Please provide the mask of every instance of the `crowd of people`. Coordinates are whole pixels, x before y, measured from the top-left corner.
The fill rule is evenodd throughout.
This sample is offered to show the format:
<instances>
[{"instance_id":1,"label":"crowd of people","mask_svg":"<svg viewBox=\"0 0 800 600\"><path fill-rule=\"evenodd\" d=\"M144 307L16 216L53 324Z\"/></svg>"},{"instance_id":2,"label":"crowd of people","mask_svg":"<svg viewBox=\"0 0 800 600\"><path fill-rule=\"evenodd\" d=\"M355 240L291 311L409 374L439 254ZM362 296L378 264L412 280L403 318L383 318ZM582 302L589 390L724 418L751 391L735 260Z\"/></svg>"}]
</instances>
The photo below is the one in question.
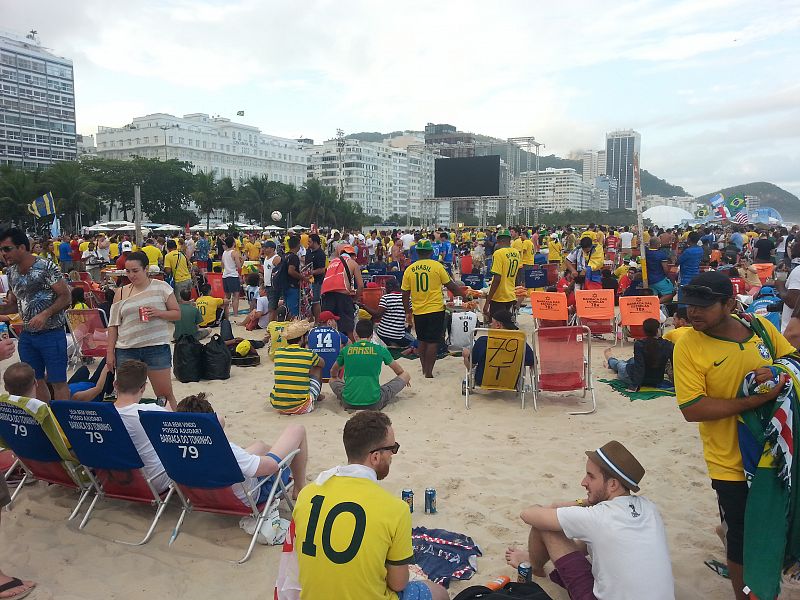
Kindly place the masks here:
<instances>
[{"instance_id":1,"label":"crowd of people","mask_svg":"<svg viewBox=\"0 0 800 600\"><path fill-rule=\"evenodd\" d=\"M171 374L173 342L183 336L204 337L227 320L263 334L273 360L274 382L268 401L279 414L306 415L325 400L324 383L343 407L356 412L345 425L343 439L348 462L307 482L308 443L303 425L291 424L270 444L230 445L248 485L275 474L283 457L300 449L290 466L295 482L297 540L305 540L298 554L301 598L323 598L332 585L346 589L338 598L447 599L445 589L429 582L409 582L408 564L413 561L410 517L406 505L375 484L386 476L399 447L390 419L381 411L411 383L411 374L401 366L402 356L419 357L423 378L434 378L437 359L447 354L446 335L451 311L473 296L482 299L473 312L488 328L516 330L529 272L554 264L559 277L549 291L565 294L573 306L575 289L614 289L615 296L656 295L664 309L662 320L648 320L629 360L606 354L607 365L630 388L660 383L671 371L679 408L687 421L698 422L712 489L717 493L727 560L726 570L736 598L743 598L744 526L748 486L737 439L737 416L777 399L786 380L769 369L774 360L793 354L800 341L800 237L797 228L719 225L645 229L589 225L585 227L503 227L465 230L305 231L274 235L228 233L215 238L202 232L169 238L149 237L138 247L128 236L64 236L59 239L33 239L14 227L0 233L5 301L0 307L0 318L15 328L20 365L7 368L6 391L43 400L112 399L148 471L163 492L170 483L138 419L139 411L215 412L203 394L178 399ZM585 500L526 508L520 517L531 530L527 550L509 549L508 564L531 563L534 576L544 576L546 563L552 563L551 579L567 588L572 598L673 598L674 592L664 526L656 504L636 494L645 469L625 446L614 441L586 453ZM68 340L65 311L99 307L107 315L107 356L81 389L68 384ZM344 502L364 516L366 524L356 545L342 528L331 526L324 551L314 549L320 538L318 524L331 522ZM775 288L782 320L778 328L764 315L745 320L738 314L766 288ZM22 598L35 584L0 574L0 597ZM486 344L479 340L457 354L480 374L486 359ZM775 380L771 390L741 398L742 380L753 371L760 382ZM159 403L140 404L148 380ZM14 342L0 339L0 358L13 356ZM484 285L473 293L462 281L475 276ZM347 561L328 548L356 548ZM379 383L383 365L395 374L386 384ZM366 301L370 289L383 291L377 304ZM534 351L527 347L523 365L533 365ZM0 506L8 497L4 479L0 484ZM324 348L335 348L335 359L326 361ZM665 322L673 328L661 338Z\"/></svg>"}]
</instances>

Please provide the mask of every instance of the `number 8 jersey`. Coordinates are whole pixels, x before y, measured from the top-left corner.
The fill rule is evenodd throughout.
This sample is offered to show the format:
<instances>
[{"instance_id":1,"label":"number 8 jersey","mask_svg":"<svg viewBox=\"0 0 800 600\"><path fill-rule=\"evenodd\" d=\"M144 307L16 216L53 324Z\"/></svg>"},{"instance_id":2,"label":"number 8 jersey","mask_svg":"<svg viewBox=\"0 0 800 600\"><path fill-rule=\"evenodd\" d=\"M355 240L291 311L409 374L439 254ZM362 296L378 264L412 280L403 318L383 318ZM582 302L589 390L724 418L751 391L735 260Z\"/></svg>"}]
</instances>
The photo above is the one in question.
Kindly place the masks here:
<instances>
[{"instance_id":1,"label":"number 8 jersey","mask_svg":"<svg viewBox=\"0 0 800 600\"><path fill-rule=\"evenodd\" d=\"M295 548L298 557L301 600L397 600L397 594L388 588L386 581L387 572L386 565L405 565L414 563L411 533L411 515L407 503L389 493L372 480L359 477L332 476L321 485L310 483L300 492L293 514L296 529Z\"/></svg>"}]
</instances>

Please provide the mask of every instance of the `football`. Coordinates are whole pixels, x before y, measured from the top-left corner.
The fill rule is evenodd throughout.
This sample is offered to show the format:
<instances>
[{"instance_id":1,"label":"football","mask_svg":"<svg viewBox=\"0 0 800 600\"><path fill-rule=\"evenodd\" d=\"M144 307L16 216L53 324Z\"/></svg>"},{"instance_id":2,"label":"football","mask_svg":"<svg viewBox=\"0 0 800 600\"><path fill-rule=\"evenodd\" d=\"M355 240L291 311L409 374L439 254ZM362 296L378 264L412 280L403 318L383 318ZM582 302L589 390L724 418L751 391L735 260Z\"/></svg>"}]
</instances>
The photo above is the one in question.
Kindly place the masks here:
<instances>
[{"instance_id":1,"label":"football","mask_svg":"<svg viewBox=\"0 0 800 600\"><path fill-rule=\"evenodd\" d=\"M272 212L271 216L273 221L276 222L280 221L282 218L282 214L281 212L276 210Z\"/></svg>"}]
</instances>

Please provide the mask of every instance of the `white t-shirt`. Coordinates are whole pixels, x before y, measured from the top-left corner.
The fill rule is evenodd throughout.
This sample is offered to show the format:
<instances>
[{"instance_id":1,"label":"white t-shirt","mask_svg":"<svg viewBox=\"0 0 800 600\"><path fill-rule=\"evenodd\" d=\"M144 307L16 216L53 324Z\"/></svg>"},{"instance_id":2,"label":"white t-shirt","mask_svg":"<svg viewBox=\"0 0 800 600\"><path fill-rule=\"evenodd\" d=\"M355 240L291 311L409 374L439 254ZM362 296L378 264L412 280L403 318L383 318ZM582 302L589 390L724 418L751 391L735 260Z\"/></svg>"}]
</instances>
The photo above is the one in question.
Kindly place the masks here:
<instances>
[{"instance_id":1,"label":"white t-shirt","mask_svg":"<svg viewBox=\"0 0 800 600\"><path fill-rule=\"evenodd\" d=\"M592 572L595 580L593 590L597 600L674 600L674 583L663 521L655 504L641 496L621 496L590 507L563 507L557 509L557 518L566 536L586 542L592 561Z\"/></svg>"},{"instance_id":2,"label":"white t-shirt","mask_svg":"<svg viewBox=\"0 0 800 600\"><path fill-rule=\"evenodd\" d=\"M632 248L632 241L634 236L632 232L623 232L619 235L621 242L621 248L628 249Z\"/></svg>"},{"instance_id":3,"label":"white t-shirt","mask_svg":"<svg viewBox=\"0 0 800 600\"><path fill-rule=\"evenodd\" d=\"M403 251L410 251L411 247L415 242L415 236L410 233L405 233L400 238L403 244Z\"/></svg>"},{"instance_id":4,"label":"white t-shirt","mask_svg":"<svg viewBox=\"0 0 800 600\"><path fill-rule=\"evenodd\" d=\"M155 404L134 404L117 409L130 437L144 464L143 471L148 478L156 476L152 483L155 489L159 492L166 490L170 483L170 479L165 472L161 462L143 428L139 419L139 411L146 411L169 412L165 408Z\"/></svg>"},{"instance_id":5,"label":"white t-shirt","mask_svg":"<svg viewBox=\"0 0 800 600\"><path fill-rule=\"evenodd\" d=\"M258 482L256 475L260 462L260 457L249 453L245 450L232 442L229 442L231 448L244 477L245 475L245 481L240 485L238 484L233 486L234 492L237 497L245 503L247 503L246 496L242 488L243 485L249 492Z\"/></svg>"},{"instance_id":6,"label":"white t-shirt","mask_svg":"<svg viewBox=\"0 0 800 600\"><path fill-rule=\"evenodd\" d=\"M800 290L800 266L795 266L790 273L786 281L785 286L786 290ZM785 330L791 318L793 309L784 303L781 321L781 333Z\"/></svg>"},{"instance_id":7,"label":"white t-shirt","mask_svg":"<svg viewBox=\"0 0 800 600\"><path fill-rule=\"evenodd\" d=\"M259 296L256 300L256 311L261 312L262 316L259 318L258 323L259 328L263 329L267 329L269 322L269 298L266 296Z\"/></svg>"},{"instance_id":8,"label":"white t-shirt","mask_svg":"<svg viewBox=\"0 0 800 600\"><path fill-rule=\"evenodd\" d=\"M377 246L381 243L379 239L367 238L366 242L369 252L369 256L374 256L376 251Z\"/></svg>"}]
</instances>

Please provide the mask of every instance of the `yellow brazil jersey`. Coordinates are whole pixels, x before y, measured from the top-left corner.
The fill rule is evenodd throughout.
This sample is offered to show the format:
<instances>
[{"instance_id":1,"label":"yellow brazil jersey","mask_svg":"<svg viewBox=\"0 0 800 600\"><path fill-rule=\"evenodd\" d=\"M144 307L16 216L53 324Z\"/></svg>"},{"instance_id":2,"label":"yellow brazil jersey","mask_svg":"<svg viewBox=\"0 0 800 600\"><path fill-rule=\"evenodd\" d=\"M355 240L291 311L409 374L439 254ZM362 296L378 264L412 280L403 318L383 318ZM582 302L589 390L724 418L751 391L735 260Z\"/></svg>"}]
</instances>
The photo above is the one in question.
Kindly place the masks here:
<instances>
[{"instance_id":1,"label":"yellow brazil jersey","mask_svg":"<svg viewBox=\"0 0 800 600\"><path fill-rule=\"evenodd\" d=\"M477 233L476 237L477 241L484 241L486 237L486 233L484 231L480 230Z\"/></svg>"},{"instance_id":2,"label":"yellow brazil jersey","mask_svg":"<svg viewBox=\"0 0 800 600\"><path fill-rule=\"evenodd\" d=\"M116 259L119 255L119 243L115 242L111 242L109 248L109 255L111 259Z\"/></svg>"},{"instance_id":3,"label":"yellow brazil jersey","mask_svg":"<svg viewBox=\"0 0 800 600\"><path fill-rule=\"evenodd\" d=\"M677 401L680 408L688 407L705 396L717 399L732 399L741 395L741 387L744 376L752 370L773 364L768 347L756 333L743 343L709 336L692 328L680 337L674 349L673 360ZM743 463L738 443L737 416L732 416L721 419L699 422L699 430L710 478L731 481L744 481ZM777 357L792 353L794 349L789 343L767 319L757 317L769 336Z\"/></svg>"},{"instance_id":4,"label":"yellow brazil jersey","mask_svg":"<svg viewBox=\"0 0 800 600\"><path fill-rule=\"evenodd\" d=\"M274 359L275 353L278 349L284 348L289 344L282 335L282 331L291 321L270 321L267 328L270 336L269 355Z\"/></svg>"},{"instance_id":5,"label":"yellow brazil jersey","mask_svg":"<svg viewBox=\"0 0 800 600\"><path fill-rule=\"evenodd\" d=\"M442 291L442 286L449 282L450 278L444 267L438 262L428 259L424 259L415 262L407 268L404 274L401 287L405 291L410 291L413 314L419 315L443 311L444 307Z\"/></svg>"},{"instance_id":6,"label":"yellow brazil jersey","mask_svg":"<svg viewBox=\"0 0 800 600\"><path fill-rule=\"evenodd\" d=\"M224 302L222 299L210 296L201 296L196 299L195 303L203 319L199 326L204 327L215 321L217 310L223 306Z\"/></svg>"},{"instance_id":7,"label":"yellow brazil jersey","mask_svg":"<svg viewBox=\"0 0 800 600\"><path fill-rule=\"evenodd\" d=\"M560 262L562 259L562 246L561 242L556 239L548 238L547 244L548 250L548 262Z\"/></svg>"},{"instance_id":8,"label":"yellow brazil jersey","mask_svg":"<svg viewBox=\"0 0 800 600\"><path fill-rule=\"evenodd\" d=\"M493 255L492 272L494 276L500 277L500 284L491 300L498 302L508 302L516 300L515 289L515 285L517 273L521 267L521 255L515 248L502 248L494 251Z\"/></svg>"},{"instance_id":9,"label":"yellow brazil jersey","mask_svg":"<svg viewBox=\"0 0 800 600\"><path fill-rule=\"evenodd\" d=\"M690 326L683 326L685 327L676 328L669 331L663 334L663 338L675 344L689 331L694 329Z\"/></svg>"},{"instance_id":10,"label":"yellow brazil jersey","mask_svg":"<svg viewBox=\"0 0 800 600\"><path fill-rule=\"evenodd\" d=\"M522 250L521 254L522 260L522 264L525 266L532 266L535 264L534 255L534 247L533 243L530 239L526 239L522 241Z\"/></svg>"},{"instance_id":11,"label":"yellow brazil jersey","mask_svg":"<svg viewBox=\"0 0 800 600\"><path fill-rule=\"evenodd\" d=\"M175 282L177 283L186 281L190 279L190 275L188 258L177 250L174 250L169 252L164 259L164 268L171 268Z\"/></svg>"},{"instance_id":12,"label":"yellow brazil jersey","mask_svg":"<svg viewBox=\"0 0 800 600\"><path fill-rule=\"evenodd\" d=\"M299 494L293 514L296 529L295 548L298 559L301 600L317 600L334 597L338 600L395 600L399 597L386 585L387 565L401 566L413 563L413 551L411 537L411 515L407 504L385 490L372 480L354 477L333 476L321 485L310 483Z\"/></svg>"},{"instance_id":13,"label":"yellow brazil jersey","mask_svg":"<svg viewBox=\"0 0 800 600\"><path fill-rule=\"evenodd\" d=\"M624 275L627 274L630 269L628 263L624 263L616 268L613 273L616 278L619 279Z\"/></svg>"},{"instance_id":14,"label":"yellow brazil jersey","mask_svg":"<svg viewBox=\"0 0 800 600\"><path fill-rule=\"evenodd\" d=\"M469 231L465 230L461 232L461 240L462 242L466 242L470 241L471 237L471 235Z\"/></svg>"},{"instance_id":15,"label":"yellow brazil jersey","mask_svg":"<svg viewBox=\"0 0 800 600\"><path fill-rule=\"evenodd\" d=\"M449 231L449 238L451 243L455 243L456 241L456 236L455 232L451 231L450 233Z\"/></svg>"},{"instance_id":16,"label":"yellow brazil jersey","mask_svg":"<svg viewBox=\"0 0 800 600\"><path fill-rule=\"evenodd\" d=\"M89 249L89 243L88 241L84 241L79 244L79 249L81 253Z\"/></svg>"},{"instance_id":17,"label":"yellow brazil jersey","mask_svg":"<svg viewBox=\"0 0 800 600\"><path fill-rule=\"evenodd\" d=\"M309 235L306 233L302 233L300 237L300 242L302 247L307 248L308 248L309 239Z\"/></svg>"},{"instance_id":18,"label":"yellow brazil jersey","mask_svg":"<svg viewBox=\"0 0 800 600\"><path fill-rule=\"evenodd\" d=\"M510 247L518 251L521 257L522 257L523 253L523 239L520 237L517 238L512 240L511 245Z\"/></svg>"},{"instance_id":19,"label":"yellow brazil jersey","mask_svg":"<svg viewBox=\"0 0 800 600\"><path fill-rule=\"evenodd\" d=\"M261 255L261 243L257 241L258 242L253 243L248 240L245 242L244 247L245 254L247 255L248 260L255 261L259 260Z\"/></svg>"},{"instance_id":20,"label":"yellow brazil jersey","mask_svg":"<svg viewBox=\"0 0 800 600\"><path fill-rule=\"evenodd\" d=\"M163 259L163 255L161 251L156 247L152 245L147 245L142 248L142 252L143 252L147 255L150 265L158 265L159 261Z\"/></svg>"},{"instance_id":21,"label":"yellow brazil jersey","mask_svg":"<svg viewBox=\"0 0 800 600\"><path fill-rule=\"evenodd\" d=\"M310 369L322 365L322 360L316 353L297 344L289 344L282 348L276 350L274 357L274 385L270 395L271 406L280 411L287 411L298 408L309 400Z\"/></svg>"}]
</instances>

